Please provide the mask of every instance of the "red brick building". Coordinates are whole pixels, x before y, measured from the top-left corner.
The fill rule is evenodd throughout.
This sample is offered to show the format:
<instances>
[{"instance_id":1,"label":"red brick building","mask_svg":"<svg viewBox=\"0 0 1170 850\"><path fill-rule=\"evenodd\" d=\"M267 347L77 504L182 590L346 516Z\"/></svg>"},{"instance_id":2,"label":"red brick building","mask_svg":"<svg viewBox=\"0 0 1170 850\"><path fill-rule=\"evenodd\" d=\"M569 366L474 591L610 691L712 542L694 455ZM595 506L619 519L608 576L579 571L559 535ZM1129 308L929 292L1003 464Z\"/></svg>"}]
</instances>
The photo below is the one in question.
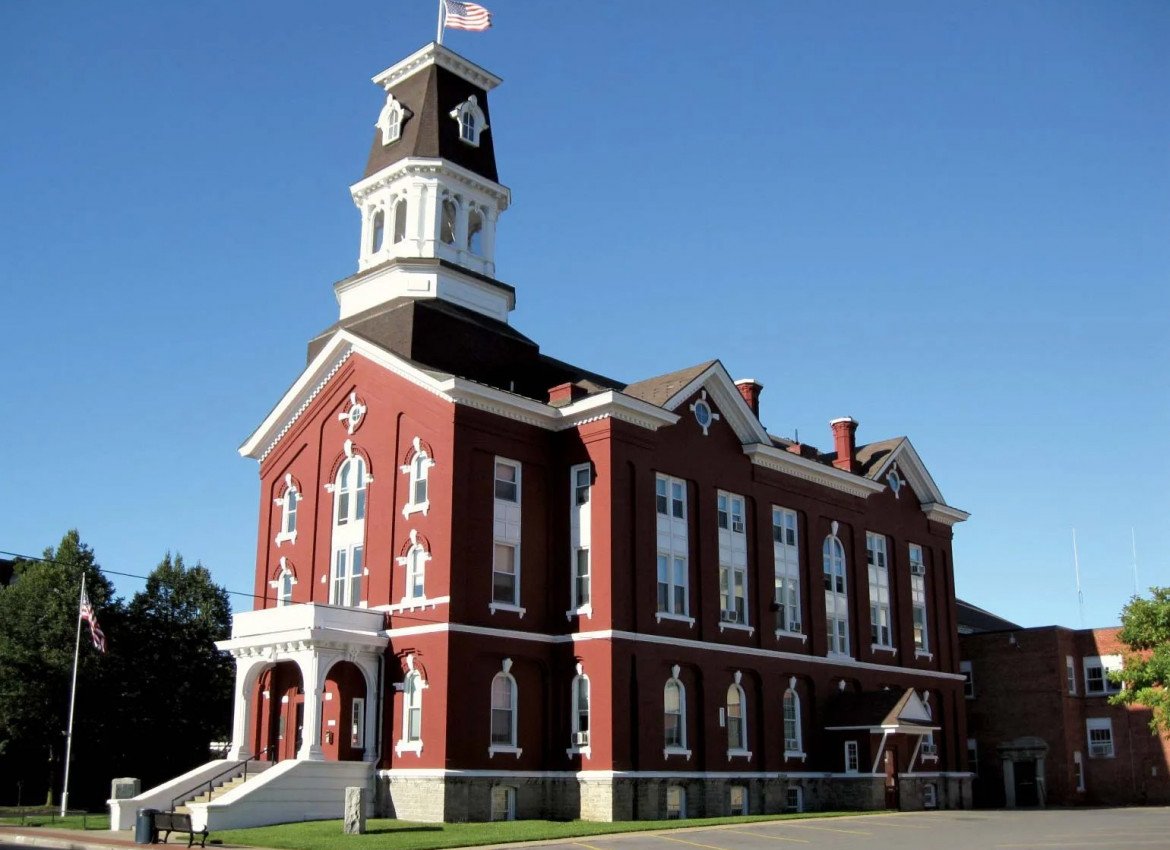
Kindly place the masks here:
<instances>
[{"instance_id":1,"label":"red brick building","mask_svg":"<svg viewBox=\"0 0 1170 850\"><path fill-rule=\"evenodd\" d=\"M1117 640L1118 628L1074 630L1053 626L1027 629L1013 628L960 636L963 671L967 675L968 761L975 774L974 797L979 806L1095 805L1170 804L1170 742L1150 733L1148 709L1108 705L1108 697L1119 690L1108 680L1107 671L1121 668L1125 647Z\"/></svg>"},{"instance_id":2,"label":"red brick building","mask_svg":"<svg viewBox=\"0 0 1170 850\"><path fill-rule=\"evenodd\" d=\"M947 504L908 438L857 444L853 419L833 420L829 453L769 435L757 417L760 383L733 379L718 360L627 384L551 358L508 323L516 291L495 277L496 223L511 199L496 173L488 95L499 79L443 47L431 44L374 78L386 93L365 175L351 190L362 220L358 273L335 284L341 319L309 343L308 365L240 451L260 463L257 610L237 615L228 649L239 664L232 757L277 764L195 813L215 826L337 814L336 788L367 775L381 811L418 821L558 816L609 820L821 808L967 806L970 789L955 614L952 526L968 516Z\"/></svg>"}]
</instances>

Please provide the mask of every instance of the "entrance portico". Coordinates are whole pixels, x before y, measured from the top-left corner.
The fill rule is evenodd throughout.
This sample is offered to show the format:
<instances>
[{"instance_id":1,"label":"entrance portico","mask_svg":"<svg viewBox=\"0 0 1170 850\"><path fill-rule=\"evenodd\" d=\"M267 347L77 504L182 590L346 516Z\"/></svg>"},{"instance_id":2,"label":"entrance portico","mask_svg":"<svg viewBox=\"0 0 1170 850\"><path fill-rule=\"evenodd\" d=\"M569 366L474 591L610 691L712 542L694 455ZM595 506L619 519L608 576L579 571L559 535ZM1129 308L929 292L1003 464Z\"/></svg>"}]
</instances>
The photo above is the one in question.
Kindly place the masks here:
<instances>
[{"instance_id":1,"label":"entrance portico","mask_svg":"<svg viewBox=\"0 0 1170 850\"><path fill-rule=\"evenodd\" d=\"M242 760L256 756L269 745L254 747L252 742L269 740L260 736L264 711L256 711L259 699L280 699L283 695L259 690L261 675L281 662L291 662L299 670L303 693L292 698L303 701L303 714L289 715L294 723L285 722L285 735L295 734L290 725L301 727L301 741L295 757L302 760L324 760L328 757L322 746L322 703L327 694L326 681L333 667L346 661L355 667L364 681L362 693L356 694L359 716L352 719L364 731L377 729L378 700L364 697L377 694L378 670L389 639L383 634L384 618L383 612L308 603L282 606L235 614L231 639L216 643L219 649L230 652L236 663L232 739L228 759ZM361 760L372 762L378 758L374 745L363 742ZM327 690L329 698L338 692L335 685ZM329 749L335 760L339 751L335 746ZM355 695L348 695L351 706Z\"/></svg>"}]
</instances>

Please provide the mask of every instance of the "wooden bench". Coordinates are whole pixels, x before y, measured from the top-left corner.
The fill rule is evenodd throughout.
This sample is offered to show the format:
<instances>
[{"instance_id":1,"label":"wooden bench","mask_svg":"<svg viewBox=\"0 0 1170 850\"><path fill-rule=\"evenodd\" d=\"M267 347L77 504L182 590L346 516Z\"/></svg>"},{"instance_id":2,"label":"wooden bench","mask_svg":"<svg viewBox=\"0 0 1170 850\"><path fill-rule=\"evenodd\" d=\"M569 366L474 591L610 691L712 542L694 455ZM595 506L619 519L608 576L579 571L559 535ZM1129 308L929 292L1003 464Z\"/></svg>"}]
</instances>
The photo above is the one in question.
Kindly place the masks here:
<instances>
[{"instance_id":1,"label":"wooden bench","mask_svg":"<svg viewBox=\"0 0 1170 850\"><path fill-rule=\"evenodd\" d=\"M192 848L196 835L200 835L200 847L204 848L209 832L205 829L198 831L193 830L190 813L158 812L153 815L153 827L154 839L156 843L159 832L163 832L162 842L167 843L170 832L185 832L189 835L188 846Z\"/></svg>"}]
</instances>

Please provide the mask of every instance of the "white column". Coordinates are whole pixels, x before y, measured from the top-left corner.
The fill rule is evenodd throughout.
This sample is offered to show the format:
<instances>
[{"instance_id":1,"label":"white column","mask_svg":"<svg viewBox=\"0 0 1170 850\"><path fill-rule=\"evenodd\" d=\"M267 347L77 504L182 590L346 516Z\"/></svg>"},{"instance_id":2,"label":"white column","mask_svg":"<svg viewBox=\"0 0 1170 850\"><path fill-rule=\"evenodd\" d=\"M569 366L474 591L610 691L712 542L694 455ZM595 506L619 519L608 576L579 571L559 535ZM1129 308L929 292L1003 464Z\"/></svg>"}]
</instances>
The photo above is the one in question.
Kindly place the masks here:
<instances>
[{"instance_id":1,"label":"white column","mask_svg":"<svg viewBox=\"0 0 1170 850\"><path fill-rule=\"evenodd\" d=\"M495 206L486 206L482 209L484 220L482 238L482 254L484 262L484 273L494 277L495 273L494 252L498 211Z\"/></svg>"},{"instance_id":2,"label":"white column","mask_svg":"<svg viewBox=\"0 0 1170 850\"><path fill-rule=\"evenodd\" d=\"M320 671L321 667L321 660L317 652L311 649L296 653L295 659L301 672L304 691L304 706L301 750L297 754L297 759L310 760L324 760L324 755L320 743L320 730L322 718L321 705L323 690Z\"/></svg>"},{"instance_id":3,"label":"white column","mask_svg":"<svg viewBox=\"0 0 1170 850\"><path fill-rule=\"evenodd\" d=\"M228 760L240 761L253 756L249 743L250 738L248 724L251 713L253 696L252 692L260 671L267 663L264 659L255 657L237 657L235 661L236 665L233 710L232 743L227 755Z\"/></svg>"},{"instance_id":4,"label":"white column","mask_svg":"<svg viewBox=\"0 0 1170 850\"><path fill-rule=\"evenodd\" d=\"M418 201L414 206L416 218L416 256L436 257L436 244L438 240L439 222L438 212L440 201L437 183L432 186L425 182L419 182L416 186Z\"/></svg>"},{"instance_id":5,"label":"white column","mask_svg":"<svg viewBox=\"0 0 1170 850\"><path fill-rule=\"evenodd\" d=\"M363 761L368 762L376 762L378 757L376 746L379 738L383 731L378 725L377 706L381 695L376 693L377 681L377 657L369 654L362 654L357 662L363 673L366 685L365 714L364 732L365 736Z\"/></svg>"},{"instance_id":6,"label":"white column","mask_svg":"<svg viewBox=\"0 0 1170 850\"><path fill-rule=\"evenodd\" d=\"M361 231L359 251L359 268L364 268L368 263L372 218L367 204L363 203L360 208L361 218Z\"/></svg>"}]
</instances>

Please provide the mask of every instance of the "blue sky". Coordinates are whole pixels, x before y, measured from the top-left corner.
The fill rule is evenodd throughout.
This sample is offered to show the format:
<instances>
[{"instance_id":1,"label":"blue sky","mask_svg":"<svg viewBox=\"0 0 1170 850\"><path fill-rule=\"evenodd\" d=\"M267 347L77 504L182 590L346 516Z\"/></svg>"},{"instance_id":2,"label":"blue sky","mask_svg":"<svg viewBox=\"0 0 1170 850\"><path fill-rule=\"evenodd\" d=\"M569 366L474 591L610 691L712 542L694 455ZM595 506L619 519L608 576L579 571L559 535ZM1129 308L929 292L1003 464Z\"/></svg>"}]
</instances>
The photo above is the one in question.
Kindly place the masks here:
<instances>
[{"instance_id":1,"label":"blue sky","mask_svg":"<svg viewBox=\"0 0 1170 850\"><path fill-rule=\"evenodd\" d=\"M1071 534L1078 531L1086 626L1112 624L1133 589L1131 529L1136 531L1141 586L1170 583L1167 530L1170 333L1170 3L1015 0L902 2L633 3L614 0L572 5L560 19L545 0L489 0L497 26L487 34L449 33L446 44L506 79L490 101L501 180L514 191L498 237L498 275L519 290L513 323L552 354L630 381L719 356L733 375L763 382L762 419L771 432L829 447L829 419L852 414L862 442L909 434L950 503L973 513L955 532L959 595L1026 625L1079 625ZM109 570L146 574L168 549L205 562L228 589L249 591L256 546L257 474L235 450L300 371L307 340L337 317L330 284L356 270L359 219L346 188L361 176L382 98L368 78L434 38L435 4L429 0L213 3L6 3L0 13L0 357L0 550L36 553L76 526Z\"/></svg>"}]
</instances>

